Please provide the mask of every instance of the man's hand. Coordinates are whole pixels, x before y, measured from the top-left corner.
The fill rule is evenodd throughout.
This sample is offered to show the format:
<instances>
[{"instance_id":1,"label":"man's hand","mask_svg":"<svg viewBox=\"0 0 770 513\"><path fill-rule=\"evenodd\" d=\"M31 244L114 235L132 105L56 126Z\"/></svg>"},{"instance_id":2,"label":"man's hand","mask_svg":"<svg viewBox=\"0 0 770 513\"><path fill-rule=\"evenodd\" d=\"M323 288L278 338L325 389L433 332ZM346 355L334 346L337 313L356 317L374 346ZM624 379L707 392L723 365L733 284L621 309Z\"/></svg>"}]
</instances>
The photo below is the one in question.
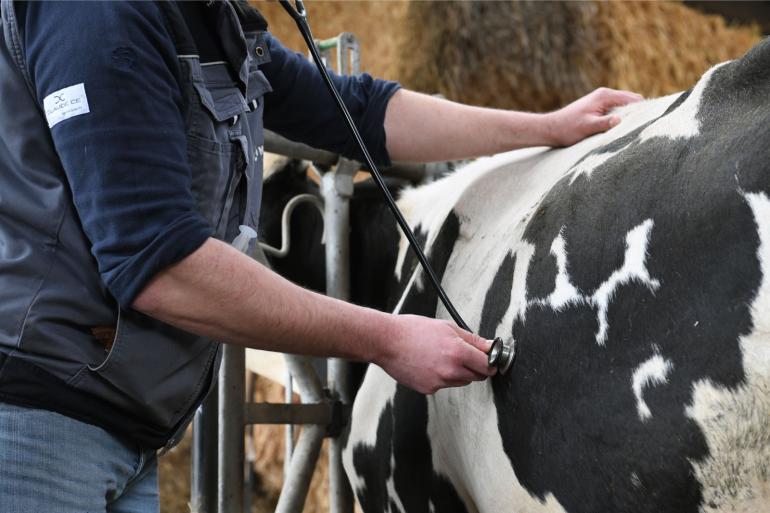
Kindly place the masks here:
<instances>
[{"instance_id":1,"label":"man's hand","mask_svg":"<svg viewBox=\"0 0 770 513\"><path fill-rule=\"evenodd\" d=\"M400 383L424 394L433 394L441 388L463 386L473 381L480 381L495 374L496 369L487 365L487 353L493 343L461 329L452 322L411 315L400 315L395 318L394 328L387 335L391 339L384 345L386 352L376 362L390 375Z\"/></svg>"},{"instance_id":2,"label":"man's hand","mask_svg":"<svg viewBox=\"0 0 770 513\"><path fill-rule=\"evenodd\" d=\"M620 122L620 118L609 113L612 109L642 100L642 96L632 92L611 89L601 87L557 111L547 114L551 142L551 146L570 146L591 135L609 130Z\"/></svg>"}]
</instances>

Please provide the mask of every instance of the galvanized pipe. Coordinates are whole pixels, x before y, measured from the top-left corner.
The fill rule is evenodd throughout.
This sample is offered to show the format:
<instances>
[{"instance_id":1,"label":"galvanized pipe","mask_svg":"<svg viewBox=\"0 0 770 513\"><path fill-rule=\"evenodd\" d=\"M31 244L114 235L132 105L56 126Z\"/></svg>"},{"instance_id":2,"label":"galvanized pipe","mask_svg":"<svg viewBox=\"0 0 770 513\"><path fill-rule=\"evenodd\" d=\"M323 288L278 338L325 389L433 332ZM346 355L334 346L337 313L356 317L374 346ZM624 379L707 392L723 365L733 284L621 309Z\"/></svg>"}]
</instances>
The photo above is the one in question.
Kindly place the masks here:
<instances>
[{"instance_id":1,"label":"galvanized pipe","mask_svg":"<svg viewBox=\"0 0 770 513\"><path fill-rule=\"evenodd\" d=\"M309 358L304 356L285 354L286 363L297 386L299 394L303 403L307 403L320 402L323 398L323 388L320 380Z\"/></svg>"},{"instance_id":2,"label":"galvanized pipe","mask_svg":"<svg viewBox=\"0 0 770 513\"><path fill-rule=\"evenodd\" d=\"M217 499L218 513L243 513L244 483L244 412L245 396L244 392L245 354L243 347L224 344L219 380L219 410L218 476Z\"/></svg>"},{"instance_id":3,"label":"galvanized pipe","mask_svg":"<svg viewBox=\"0 0 770 513\"><path fill-rule=\"evenodd\" d=\"M290 465L288 476L283 485L275 513L301 513L304 505L325 433L325 426L308 425L303 428L299 436Z\"/></svg>"},{"instance_id":4,"label":"galvanized pipe","mask_svg":"<svg viewBox=\"0 0 770 513\"><path fill-rule=\"evenodd\" d=\"M294 427L291 423L285 426L284 436L285 442L283 473L284 480L286 480L289 472L290 463L292 458L294 445ZM285 393L284 397L285 403L289 404L293 403L293 379L287 365L284 375Z\"/></svg>"},{"instance_id":5,"label":"galvanized pipe","mask_svg":"<svg viewBox=\"0 0 770 513\"><path fill-rule=\"evenodd\" d=\"M341 157L337 154L323 150L317 149L307 145L290 140L266 129L264 147L265 151L290 157L309 161L319 166L328 168L336 164ZM420 182L426 175L426 165L400 162L394 162L392 166L382 169L382 175L405 179L415 183ZM361 164L357 164L358 169L362 168Z\"/></svg>"},{"instance_id":6,"label":"galvanized pipe","mask_svg":"<svg viewBox=\"0 0 770 513\"><path fill-rule=\"evenodd\" d=\"M335 171L322 176L321 191L324 198L326 242L325 246L326 264L326 291L328 296L343 300L350 300L350 199L353 194L353 178L359 166L356 162L342 158ZM330 513L353 513L353 498L351 489L342 464L342 442L337 438L331 438L329 446L329 467ZM348 382L348 363L341 359L329 358L327 365L327 383L332 396L350 405L350 394Z\"/></svg>"},{"instance_id":7,"label":"galvanized pipe","mask_svg":"<svg viewBox=\"0 0 770 513\"><path fill-rule=\"evenodd\" d=\"M217 470L218 460L217 456L218 432L217 426L218 418L218 393L216 384L195 415L193 423L193 435L191 451L191 486L190 505L191 513L215 513L217 506Z\"/></svg>"}]
</instances>

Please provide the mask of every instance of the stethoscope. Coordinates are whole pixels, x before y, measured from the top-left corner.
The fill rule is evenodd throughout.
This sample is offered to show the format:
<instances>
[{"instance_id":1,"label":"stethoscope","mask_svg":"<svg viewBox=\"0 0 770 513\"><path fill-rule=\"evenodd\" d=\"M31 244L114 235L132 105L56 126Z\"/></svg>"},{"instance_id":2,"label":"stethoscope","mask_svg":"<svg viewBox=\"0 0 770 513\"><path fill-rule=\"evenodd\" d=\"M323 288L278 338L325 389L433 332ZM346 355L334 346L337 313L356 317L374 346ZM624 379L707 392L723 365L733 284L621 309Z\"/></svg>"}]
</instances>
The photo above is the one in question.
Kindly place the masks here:
<instances>
[{"instance_id":1,"label":"stethoscope","mask_svg":"<svg viewBox=\"0 0 770 513\"><path fill-rule=\"evenodd\" d=\"M406 238L442 302L456 324L467 331L471 331L449 299L434 272L423 251L385 184L379 171L372 159L344 103L330 78L316 47L309 24L307 20L305 7L301 0L295 0L295 7L287 0L280 0L280 3L295 21L306 43L315 63L346 122L347 128L359 147L371 172L372 177L384 196L389 207ZM515 354L513 344L505 344L501 337L496 337L488 354L488 364L497 368L501 374L507 373L513 362Z\"/></svg>"}]
</instances>

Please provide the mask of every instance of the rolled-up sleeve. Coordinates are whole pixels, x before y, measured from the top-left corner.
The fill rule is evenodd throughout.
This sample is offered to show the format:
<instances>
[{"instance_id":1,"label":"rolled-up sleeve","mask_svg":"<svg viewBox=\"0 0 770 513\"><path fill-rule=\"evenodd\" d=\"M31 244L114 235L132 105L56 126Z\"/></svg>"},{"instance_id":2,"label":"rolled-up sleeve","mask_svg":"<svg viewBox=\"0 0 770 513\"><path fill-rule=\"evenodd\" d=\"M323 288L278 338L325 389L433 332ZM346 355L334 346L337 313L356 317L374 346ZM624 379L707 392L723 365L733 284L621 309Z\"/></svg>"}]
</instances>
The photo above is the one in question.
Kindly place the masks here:
<instances>
[{"instance_id":1,"label":"rolled-up sleeve","mask_svg":"<svg viewBox=\"0 0 770 513\"><path fill-rule=\"evenodd\" d=\"M121 305L128 308L147 282L161 270L193 252L213 233L211 227L197 210L191 190L191 173L187 160L185 128L175 49L157 4L148 2L30 2L26 10L24 37L26 58L41 108L56 102L55 94L73 86L86 104L68 116L61 116L51 128L51 135L69 184L74 204L104 283Z\"/></svg>"},{"instance_id":2,"label":"rolled-up sleeve","mask_svg":"<svg viewBox=\"0 0 770 513\"><path fill-rule=\"evenodd\" d=\"M274 89L265 98L265 126L290 139L341 154L347 157L362 161L363 157L348 132L345 123L314 64L301 54L287 50L275 37L268 37L268 44L272 61L262 66L263 71ZM377 164L388 165L390 161L386 146L386 136L384 126L385 110L390 99L400 87L399 83L373 78L365 73L355 76L340 76L332 72L331 76L374 160Z\"/></svg>"}]
</instances>

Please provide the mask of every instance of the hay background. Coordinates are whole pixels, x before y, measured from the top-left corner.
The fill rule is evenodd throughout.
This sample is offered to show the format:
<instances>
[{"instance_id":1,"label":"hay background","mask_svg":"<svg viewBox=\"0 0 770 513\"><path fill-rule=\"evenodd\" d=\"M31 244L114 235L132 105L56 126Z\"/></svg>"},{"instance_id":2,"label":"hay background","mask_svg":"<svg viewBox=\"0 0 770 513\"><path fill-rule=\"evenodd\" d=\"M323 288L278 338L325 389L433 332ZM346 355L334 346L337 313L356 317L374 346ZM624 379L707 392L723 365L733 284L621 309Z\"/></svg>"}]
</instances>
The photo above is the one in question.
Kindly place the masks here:
<instances>
[{"instance_id":1,"label":"hay background","mask_svg":"<svg viewBox=\"0 0 770 513\"><path fill-rule=\"evenodd\" d=\"M539 2L527 1L465 2L449 1L437 2L392 0L371 2L306 1L310 23L317 38L332 37L345 30L353 31L362 43L362 68L377 76L398 80L406 87L429 93L440 93L450 99L478 105L538 111L555 109L601 86L631 89L649 97L660 96L688 88L712 65L741 55L760 40L759 26L728 26L721 16L703 14L679 3L631 1L617 2ZM306 53L305 46L293 22L276 2L253 1L270 23L270 29L286 46Z\"/></svg>"},{"instance_id":2,"label":"hay background","mask_svg":"<svg viewBox=\"0 0 770 513\"><path fill-rule=\"evenodd\" d=\"M678 3L629 1L625 2L413 2L396 0L371 2L307 1L309 19L317 38L332 37L345 30L353 31L362 43L362 69L376 76L398 80L406 87L429 93L440 93L450 99L479 105L535 111L553 110L600 86L631 89L651 98L689 88L708 67L739 56L760 40L760 29L755 26L731 27L719 16L701 14ZM283 460L283 428L264 425L255 429L257 467L261 476L252 512L273 511L280 485ZM189 438L161 459L161 511L165 513L189 512ZM276 2L254 1L270 23L271 30L286 46L307 53L293 22ZM325 494L326 468L323 464L314 477L313 486L305 511L315 513L329 510ZM281 401L283 394L281 387L261 379L257 386L258 400Z\"/></svg>"}]
</instances>

